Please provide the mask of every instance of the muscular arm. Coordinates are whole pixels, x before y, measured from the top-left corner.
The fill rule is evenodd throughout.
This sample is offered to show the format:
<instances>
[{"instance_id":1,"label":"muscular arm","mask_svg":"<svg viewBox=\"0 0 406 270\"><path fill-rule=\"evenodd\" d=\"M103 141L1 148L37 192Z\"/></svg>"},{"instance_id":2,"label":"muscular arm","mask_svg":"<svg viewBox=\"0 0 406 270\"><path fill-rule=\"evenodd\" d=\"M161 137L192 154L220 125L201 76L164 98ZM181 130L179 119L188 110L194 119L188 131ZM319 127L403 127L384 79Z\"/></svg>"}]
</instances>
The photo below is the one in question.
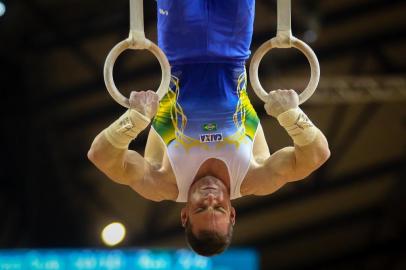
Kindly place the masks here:
<instances>
[{"instance_id":1,"label":"muscular arm","mask_svg":"<svg viewBox=\"0 0 406 270\"><path fill-rule=\"evenodd\" d=\"M148 164L141 155L134 151L114 147L106 138L103 133L99 133L95 138L88 153L88 158L93 162L95 166L108 176L112 180L120 184L131 185L131 183L141 181L144 177L146 170L150 170Z\"/></svg>"},{"instance_id":2,"label":"muscular arm","mask_svg":"<svg viewBox=\"0 0 406 270\"><path fill-rule=\"evenodd\" d=\"M319 167L329 158L330 154L327 140L320 130L316 128L306 116L298 108L298 98L296 92L289 90L279 90L269 93L272 100L267 103L265 107L269 115L276 117L282 126L284 126L294 141L294 146L286 147L270 155L268 154L256 155L256 163L250 175L250 180L252 183L250 193L256 195L266 195L274 192L287 183L303 179ZM265 139L261 139L256 149L267 147Z\"/></svg>"},{"instance_id":3,"label":"muscular arm","mask_svg":"<svg viewBox=\"0 0 406 270\"><path fill-rule=\"evenodd\" d=\"M125 118L121 117L119 120L112 124L109 128L98 134L94 140L88 153L88 158L104 173L112 180L118 183L129 186L142 196L150 200L159 201L166 199L172 199L167 197L167 188L165 180L166 175L160 169L160 164L155 162L153 165L138 153L127 148L129 143L136 135L132 137L128 136L128 132L124 135L117 131ZM147 102L142 102L146 107ZM134 132L130 134L138 134L138 132ZM132 99L137 98L132 95ZM155 113L153 111L152 117ZM108 129L111 133L107 132ZM135 120L131 118L133 122Z\"/></svg>"},{"instance_id":4,"label":"muscular arm","mask_svg":"<svg viewBox=\"0 0 406 270\"><path fill-rule=\"evenodd\" d=\"M300 180L305 178L322 165L329 157L330 153L327 141L323 133L319 131L315 139L312 143L305 146L299 146L297 145L286 147L277 151L266 159L258 163L252 174L252 179L257 179L252 193L255 195L267 195L272 193L279 189L284 185L289 182Z\"/></svg>"}]
</instances>

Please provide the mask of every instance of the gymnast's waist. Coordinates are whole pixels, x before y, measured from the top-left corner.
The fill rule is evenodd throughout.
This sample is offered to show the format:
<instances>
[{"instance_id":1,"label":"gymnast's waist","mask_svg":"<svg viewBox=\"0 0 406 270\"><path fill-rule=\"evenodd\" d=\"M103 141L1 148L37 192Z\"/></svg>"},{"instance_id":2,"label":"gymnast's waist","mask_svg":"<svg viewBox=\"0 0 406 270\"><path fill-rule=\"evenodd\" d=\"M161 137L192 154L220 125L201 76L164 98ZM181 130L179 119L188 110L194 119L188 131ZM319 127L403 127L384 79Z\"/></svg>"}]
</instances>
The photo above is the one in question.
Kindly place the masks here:
<instances>
[{"instance_id":1,"label":"gymnast's waist","mask_svg":"<svg viewBox=\"0 0 406 270\"><path fill-rule=\"evenodd\" d=\"M246 77L245 66L243 62L235 62L233 63L185 63L172 65L171 71L172 77L171 90L177 94L177 102L185 106L191 106L192 109L196 109L196 106L206 100L209 106L216 102L216 106L234 106L234 109L240 97L240 93L246 89Z\"/></svg>"},{"instance_id":2,"label":"gymnast's waist","mask_svg":"<svg viewBox=\"0 0 406 270\"><path fill-rule=\"evenodd\" d=\"M219 65L223 64L238 67L245 67L246 62L246 58L237 58L239 57L234 58L220 57L205 56L201 56L199 57L181 58L169 60L171 67L178 67L180 68L186 65L197 64Z\"/></svg>"},{"instance_id":3,"label":"gymnast's waist","mask_svg":"<svg viewBox=\"0 0 406 270\"><path fill-rule=\"evenodd\" d=\"M175 77L180 76L180 78L184 77L191 78L195 77L201 80L203 76L209 77L213 79L217 77L216 75L223 75L238 74L245 73L246 61L237 59L206 59L190 58L186 59L187 58L176 61L170 61L171 69L172 73ZM180 75L183 74L183 76Z\"/></svg>"}]
</instances>

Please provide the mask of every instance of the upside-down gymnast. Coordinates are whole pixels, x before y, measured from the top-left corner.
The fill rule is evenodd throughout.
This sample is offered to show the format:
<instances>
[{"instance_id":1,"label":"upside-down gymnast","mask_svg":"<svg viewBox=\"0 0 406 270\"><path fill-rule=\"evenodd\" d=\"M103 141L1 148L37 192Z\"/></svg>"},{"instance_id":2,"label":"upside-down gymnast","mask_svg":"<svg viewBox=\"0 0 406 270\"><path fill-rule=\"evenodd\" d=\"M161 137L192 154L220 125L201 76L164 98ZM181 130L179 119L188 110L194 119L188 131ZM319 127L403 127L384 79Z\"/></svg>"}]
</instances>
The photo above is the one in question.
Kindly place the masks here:
<instances>
[{"instance_id":1,"label":"upside-down gymnast","mask_svg":"<svg viewBox=\"0 0 406 270\"><path fill-rule=\"evenodd\" d=\"M130 109L96 137L88 154L90 160L113 181L129 186L144 198L154 201L171 200L185 204L181 211L181 220L189 246L199 254L209 256L220 253L226 249L230 243L236 215L230 200L249 195L268 195L278 190L287 183L305 178L325 162L330 154L326 138L298 107L298 96L294 90L279 90L270 92L265 108L268 114L275 117L293 139L293 145L270 154L259 119L250 102L246 92L247 85L245 63L250 54L250 47L253 30L255 0L207 0L195 1L173 0L157 0L158 28L158 45L165 53L171 65L171 83L169 91L159 103L157 93L150 91L132 92L130 96ZM150 123L153 119L146 146L144 157L127 147Z\"/></svg>"}]
</instances>

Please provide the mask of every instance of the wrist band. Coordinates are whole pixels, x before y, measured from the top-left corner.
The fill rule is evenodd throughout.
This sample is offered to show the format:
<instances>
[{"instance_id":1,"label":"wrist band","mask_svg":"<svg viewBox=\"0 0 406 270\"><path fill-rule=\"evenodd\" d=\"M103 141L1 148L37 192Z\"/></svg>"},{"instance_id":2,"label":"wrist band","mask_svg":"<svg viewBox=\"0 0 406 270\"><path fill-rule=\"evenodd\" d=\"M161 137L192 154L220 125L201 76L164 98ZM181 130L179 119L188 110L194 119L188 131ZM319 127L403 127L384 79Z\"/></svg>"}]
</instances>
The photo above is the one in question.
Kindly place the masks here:
<instances>
[{"instance_id":1,"label":"wrist band","mask_svg":"<svg viewBox=\"0 0 406 270\"><path fill-rule=\"evenodd\" d=\"M313 142L316 137L318 130L313 124L307 116L301 109L297 107L280 114L277 119L281 126L283 126L291 137L293 139L294 143L300 146L304 146L309 144Z\"/></svg>"},{"instance_id":2,"label":"wrist band","mask_svg":"<svg viewBox=\"0 0 406 270\"><path fill-rule=\"evenodd\" d=\"M117 120L104 130L104 134L107 140L115 147L119 149L126 149L132 140L136 138L140 132L141 132L150 124L150 119L145 116L137 111L133 109L129 109Z\"/></svg>"}]
</instances>

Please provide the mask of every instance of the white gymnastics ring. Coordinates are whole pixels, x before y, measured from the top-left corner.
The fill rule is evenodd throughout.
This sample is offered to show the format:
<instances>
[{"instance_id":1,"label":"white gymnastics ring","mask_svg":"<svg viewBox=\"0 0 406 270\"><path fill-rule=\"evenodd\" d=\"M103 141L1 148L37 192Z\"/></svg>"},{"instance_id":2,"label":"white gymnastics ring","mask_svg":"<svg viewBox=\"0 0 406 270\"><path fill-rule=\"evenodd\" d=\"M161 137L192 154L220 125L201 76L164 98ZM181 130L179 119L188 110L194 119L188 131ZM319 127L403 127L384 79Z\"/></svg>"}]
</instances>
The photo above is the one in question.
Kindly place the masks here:
<instances>
[{"instance_id":1,"label":"white gymnastics ring","mask_svg":"<svg viewBox=\"0 0 406 270\"><path fill-rule=\"evenodd\" d=\"M314 52L307 44L300 40L292 36L290 38L290 46L282 45L278 37L272 38L260 46L253 56L251 62L249 71L250 79L251 84L254 91L257 95L262 101L267 102L268 98L268 94L263 88L259 80L258 73L259 65L262 59L267 52L274 48L289 48L293 47L301 51L307 58L309 62L311 69L311 75L310 80L307 86L302 93L299 94L299 104L303 103L312 96L316 89L320 78L320 68L319 63L317 57Z\"/></svg>"},{"instance_id":2,"label":"white gymnastics ring","mask_svg":"<svg viewBox=\"0 0 406 270\"><path fill-rule=\"evenodd\" d=\"M167 93L170 83L171 75L170 66L166 56L159 47L149 40L145 38L137 40L135 40L131 38L124 40L119 43L111 50L106 59L104 67L104 80L108 91L115 101L126 108L130 108L129 99L122 95L115 85L113 75L113 70L115 62L119 55L124 51L128 49L146 49L153 53L158 60L159 61L162 73L162 77L160 85L156 92L160 99Z\"/></svg>"}]
</instances>

